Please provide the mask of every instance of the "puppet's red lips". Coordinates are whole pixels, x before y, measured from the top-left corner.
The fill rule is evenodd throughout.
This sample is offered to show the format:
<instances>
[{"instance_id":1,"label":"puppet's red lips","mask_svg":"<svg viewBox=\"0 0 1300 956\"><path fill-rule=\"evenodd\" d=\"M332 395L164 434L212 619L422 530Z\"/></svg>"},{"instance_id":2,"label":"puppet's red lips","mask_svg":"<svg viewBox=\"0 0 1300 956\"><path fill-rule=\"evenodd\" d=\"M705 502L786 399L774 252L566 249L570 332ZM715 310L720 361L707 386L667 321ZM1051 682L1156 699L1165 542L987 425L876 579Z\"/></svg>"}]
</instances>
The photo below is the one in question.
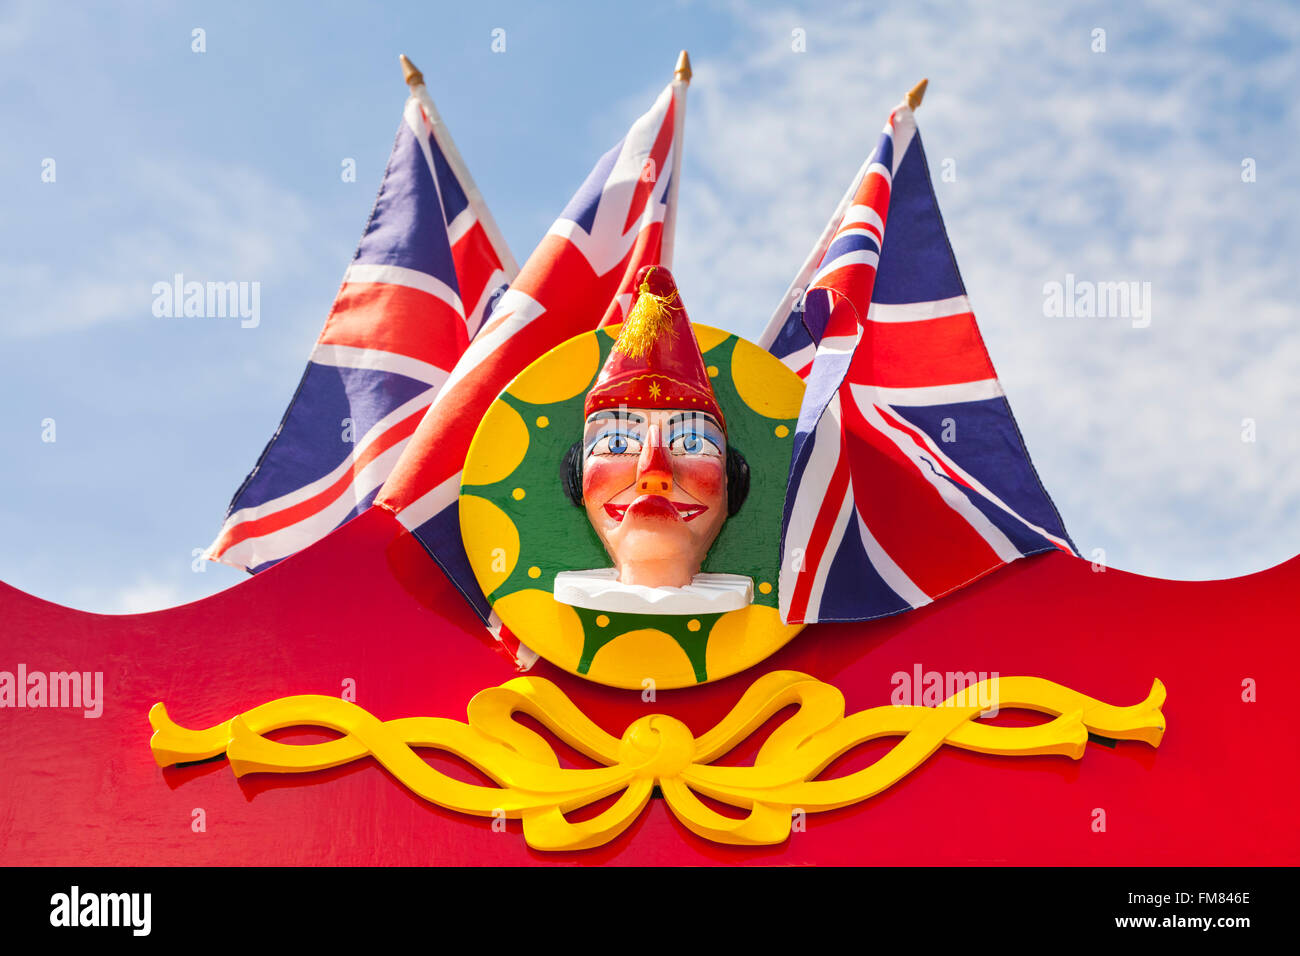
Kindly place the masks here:
<instances>
[{"instance_id":1,"label":"puppet's red lips","mask_svg":"<svg viewBox=\"0 0 1300 956\"><path fill-rule=\"evenodd\" d=\"M607 513L617 521L622 521L630 508L636 516L677 517L684 521L690 521L707 511L707 506L698 503L672 502L660 495L642 495L630 504L616 504L606 503L604 507Z\"/></svg>"},{"instance_id":2,"label":"puppet's red lips","mask_svg":"<svg viewBox=\"0 0 1300 956\"><path fill-rule=\"evenodd\" d=\"M702 514L709 509L706 505L678 502L673 503L683 521L690 521Z\"/></svg>"}]
</instances>

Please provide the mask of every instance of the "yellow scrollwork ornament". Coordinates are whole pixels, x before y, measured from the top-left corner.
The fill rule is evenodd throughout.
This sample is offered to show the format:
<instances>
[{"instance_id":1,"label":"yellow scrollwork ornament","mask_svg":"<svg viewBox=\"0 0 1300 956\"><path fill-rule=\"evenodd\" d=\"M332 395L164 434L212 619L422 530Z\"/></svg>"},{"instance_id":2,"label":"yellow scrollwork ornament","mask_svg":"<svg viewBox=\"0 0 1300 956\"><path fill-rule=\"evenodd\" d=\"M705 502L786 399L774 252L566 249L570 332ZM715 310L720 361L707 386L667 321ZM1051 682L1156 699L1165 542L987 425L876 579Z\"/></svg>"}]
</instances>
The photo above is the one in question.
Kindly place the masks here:
<instances>
[{"instance_id":1,"label":"yellow scrollwork ornament","mask_svg":"<svg viewBox=\"0 0 1300 956\"><path fill-rule=\"evenodd\" d=\"M863 801L896 783L943 745L989 754L1012 756L1052 754L1081 758L1089 733L1158 746L1164 733L1164 686L1157 679L1144 702L1128 707L1113 706L1039 677L994 677L955 694L938 707L882 705L847 716L839 689L796 671L776 671L757 679L719 724L697 739L682 721L662 713L640 717L617 739L596 725L552 682L526 676L476 694L467 707L468 723L445 718L413 717L382 721L355 704L327 696L301 695L271 701L206 730L188 730L171 721L162 702L150 709L151 748L160 767L226 754L237 777L255 772L297 773L338 766L372 755L413 793L439 806L469 814L522 819L527 844L538 850L569 851L600 846L618 837L643 810L657 785L675 816L697 836L723 844L763 845L783 842L790 833L792 808L823 812ZM888 753L863 770L827 780L817 778L834 760L858 745L885 736L901 738ZM789 704L798 710L771 733L750 766L717 766L713 764ZM461 782L431 767L412 748L434 748L454 754L489 775L496 787ZM980 723L977 700L1050 714L1055 718L1033 726L1009 727ZM547 739L512 719L515 713L526 713L561 740L602 765L595 768L563 768ZM329 742L304 745L275 742L263 736L279 728L321 726L345 735ZM617 801L590 820L570 822L564 814L621 791ZM735 819L707 807L700 794L741 810L746 815Z\"/></svg>"}]
</instances>

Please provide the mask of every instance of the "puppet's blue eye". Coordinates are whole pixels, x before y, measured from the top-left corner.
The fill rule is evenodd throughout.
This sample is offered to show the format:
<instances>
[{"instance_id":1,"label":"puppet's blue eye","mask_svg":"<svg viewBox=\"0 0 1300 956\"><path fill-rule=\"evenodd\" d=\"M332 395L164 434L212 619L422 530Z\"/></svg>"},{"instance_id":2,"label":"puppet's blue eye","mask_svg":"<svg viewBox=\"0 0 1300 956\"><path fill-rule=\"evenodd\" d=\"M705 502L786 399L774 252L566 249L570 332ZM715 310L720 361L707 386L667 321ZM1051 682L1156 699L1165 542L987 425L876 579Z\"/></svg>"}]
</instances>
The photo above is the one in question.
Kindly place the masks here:
<instances>
[{"instance_id":1,"label":"puppet's blue eye","mask_svg":"<svg viewBox=\"0 0 1300 956\"><path fill-rule=\"evenodd\" d=\"M640 452L640 442L637 437L624 432L609 432L601 435L591 443L589 453L593 455L621 455L636 454Z\"/></svg>"},{"instance_id":2,"label":"puppet's blue eye","mask_svg":"<svg viewBox=\"0 0 1300 956\"><path fill-rule=\"evenodd\" d=\"M699 455L720 456L722 452L718 444L709 438L695 432L688 431L675 436L670 444L671 453L679 455Z\"/></svg>"}]
</instances>

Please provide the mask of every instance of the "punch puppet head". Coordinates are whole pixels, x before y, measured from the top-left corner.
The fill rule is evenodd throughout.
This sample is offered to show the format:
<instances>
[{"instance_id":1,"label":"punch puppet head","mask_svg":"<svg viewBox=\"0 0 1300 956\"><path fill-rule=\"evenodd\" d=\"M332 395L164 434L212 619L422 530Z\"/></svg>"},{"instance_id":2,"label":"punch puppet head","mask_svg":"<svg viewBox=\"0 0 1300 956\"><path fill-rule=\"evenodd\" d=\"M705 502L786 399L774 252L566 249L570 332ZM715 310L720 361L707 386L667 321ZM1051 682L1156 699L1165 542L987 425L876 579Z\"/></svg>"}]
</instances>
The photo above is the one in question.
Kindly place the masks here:
<instances>
[{"instance_id":1,"label":"punch puppet head","mask_svg":"<svg viewBox=\"0 0 1300 956\"><path fill-rule=\"evenodd\" d=\"M748 490L748 467L739 452L728 446L726 422L713 391L703 359L671 273L651 265L637 275L638 295L604 366L584 403L584 435L567 454L562 475L569 497L583 509L610 556L622 584L682 587L690 584L728 516L738 511Z\"/></svg>"}]
</instances>

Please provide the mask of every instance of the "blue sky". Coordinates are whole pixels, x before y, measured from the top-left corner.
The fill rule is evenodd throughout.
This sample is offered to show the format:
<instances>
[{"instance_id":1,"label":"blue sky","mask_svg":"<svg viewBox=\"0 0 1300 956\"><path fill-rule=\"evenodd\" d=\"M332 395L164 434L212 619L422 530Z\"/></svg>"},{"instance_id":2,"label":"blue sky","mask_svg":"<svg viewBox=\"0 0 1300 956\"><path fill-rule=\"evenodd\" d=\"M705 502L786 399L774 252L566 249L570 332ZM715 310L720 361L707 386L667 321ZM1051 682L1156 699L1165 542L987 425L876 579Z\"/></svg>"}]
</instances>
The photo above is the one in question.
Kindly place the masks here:
<instances>
[{"instance_id":1,"label":"blue sky","mask_svg":"<svg viewBox=\"0 0 1300 956\"><path fill-rule=\"evenodd\" d=\"M918 118L950 236L992 356L1041 476L1082 552L1103 549L1109 565L1163 577L1224 577L1268 567L1300 551L1300 316L1295 304L1300 212L1299 14L1288 5L1244 5L1228 12L1185 3L1087 5L635 3L133 4L111 12L84 4L0 3L0 71L5 131L0 140L1 361L0 580L65 605L116 612L166 607L238 583L243 574L215 564L196 574L191 554L211 542L230 498L280 419L369 212L406 96L395 58L404 51L417 63L518 260L524 259L590 168L668 81L678 48L690 49L695 67L688 114L675 269L693 318L756 338L894 103L922 75L932 83ZM194 279L261 283L261 323L153 317L151 286L179 272ZM1044 285L1076 279L1151 283L1151 323L1044 315ZM342 182L341 163L356 160L357 182ZM206 53L191 51L193 29L205 30ZM41 182L44 160L55 160L55 182ZM505 52L490 49L496 28L505 30ZM54 419L56 441L42 441L45 419Z\"/></svg>"}]
</instances>

